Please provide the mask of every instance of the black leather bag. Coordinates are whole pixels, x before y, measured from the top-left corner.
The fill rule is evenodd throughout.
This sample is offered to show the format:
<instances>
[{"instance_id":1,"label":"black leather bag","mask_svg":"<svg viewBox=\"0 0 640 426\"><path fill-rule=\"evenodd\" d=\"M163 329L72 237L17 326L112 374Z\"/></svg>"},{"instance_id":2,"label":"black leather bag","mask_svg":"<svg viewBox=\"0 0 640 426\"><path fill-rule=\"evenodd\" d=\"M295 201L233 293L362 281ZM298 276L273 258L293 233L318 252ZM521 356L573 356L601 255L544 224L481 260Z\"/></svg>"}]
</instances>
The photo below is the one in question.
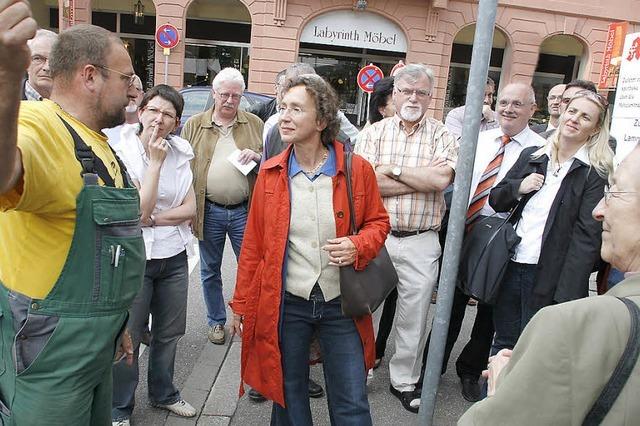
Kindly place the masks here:
<instances>
[{"instance_id":1,"label":"black leather bag","mask_svg":"<svg viewBox=\"0 0 640 426\"><path fill-rule=\"evenodd\" d=\"M397 285L398 276L385 246L382 246L377 256L369 262L365 269L358 271L351 265L340 267L340 286L342 311L345 316L352 317L357 317L373 313ZM345 170L349 203L351 236L357 234L351 178L351 152L345 152Z\"/></svg>"},{"instance_id":2,"label":"black leather bag","mask_svg":"<svg viewBox=\"0 0 640 426\"><path fill-rule=\"evenodd\" d=\"M519 206L516 206L507 218L492 216L486 217L476 222L466 236L463 243L458 279L458 287L465 294L485 304L495 304L498 294L507 266L515 251L517 245L521 239L517 234L510 220Z\"/></svg>"}]
</instances>

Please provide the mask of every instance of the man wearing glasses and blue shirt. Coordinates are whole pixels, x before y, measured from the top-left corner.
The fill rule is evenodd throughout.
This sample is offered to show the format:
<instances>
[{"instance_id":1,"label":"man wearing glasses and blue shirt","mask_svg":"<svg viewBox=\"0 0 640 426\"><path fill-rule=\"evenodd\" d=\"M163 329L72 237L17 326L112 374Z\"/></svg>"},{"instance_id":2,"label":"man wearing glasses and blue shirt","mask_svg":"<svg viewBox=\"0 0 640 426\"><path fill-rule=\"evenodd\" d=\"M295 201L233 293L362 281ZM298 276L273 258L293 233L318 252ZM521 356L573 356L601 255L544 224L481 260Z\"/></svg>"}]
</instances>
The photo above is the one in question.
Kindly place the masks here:
<instances>
[{"instance_id":1,"label":"man wearing glasses and blue shirt","mask_svg":"<svg viewBox=\"0 0 640 426\"><path fill-rule=\"evenodd\" d=\"M242 165L254 161L259 164L261 159L263 123L256 115L239 110L240 100L246 85L242 74L234 68L225 68L216 75L212 83L213 107L190 118L185 124L181 136L192 144L195 157L192 162L197 213L191 228L199 241L201 272L204 299L207 308L208 338L214 344L225 344L226 309L222 291L221 266L226 237L230 239L236 258L239 256L246 222L248 205L257 174L258 166L245 175L227 159L231 154L240 149L238 161Z\"/></svg>"}]
</instances>

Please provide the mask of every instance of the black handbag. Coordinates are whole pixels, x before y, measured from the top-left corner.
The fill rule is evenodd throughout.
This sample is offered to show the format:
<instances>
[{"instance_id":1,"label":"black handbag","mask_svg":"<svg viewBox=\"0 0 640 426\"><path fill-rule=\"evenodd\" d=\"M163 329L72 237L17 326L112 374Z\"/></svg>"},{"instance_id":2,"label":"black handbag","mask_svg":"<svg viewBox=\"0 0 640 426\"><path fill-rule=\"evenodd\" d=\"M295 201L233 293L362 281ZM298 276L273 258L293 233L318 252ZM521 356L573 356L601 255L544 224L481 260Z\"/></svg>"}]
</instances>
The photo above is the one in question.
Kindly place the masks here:
<instances>
[{"instance_id":1,"label":"black handbag","mask_svg":"<svg viewBox=\"0 0 640 426\"><path fill-rule=\"evenodd\" d=\"M517 245L521 239L517 234L510 220L515 212L520 207L519 203L506 218L491 216L481 219L475 223L464 239L462 248L457 287L465 294L485 304L495 304L501 284L509 262L514 254Z\"/></svg>"},{"instance_id":2,"label":"black handbag","mask_svg":"<svg viewBox=\"0 0 640 426\"><path fill-rule=\"evenodd\" d=\"M608 413L624 387L637 363L640 353L640 330L639 326L640 318L640 310L636 304L627 298L617 298L626 305L630 315L630 334L626 346L620 359L609 380L604 387L599 396L583 421L583 426L596 426L601 424Z\"/></svg>"},{"instance_id":3,"label":"black handbag","mask_svg":"<svg viewBox=\"0 0 640 426\"><path fill-rule=\"evenodd\" d=\"M357 317L369 314L375 311L397 285L398 276L384 244L378 254L363 270L357 271L352 265L340 267L340 279L341 305L343 314L348 317ZM352 172L351 167L352 152L345 152L345 171L349 204L350 222L350 235L357 235L351 176Z\"/></svg>"}]
</instances>

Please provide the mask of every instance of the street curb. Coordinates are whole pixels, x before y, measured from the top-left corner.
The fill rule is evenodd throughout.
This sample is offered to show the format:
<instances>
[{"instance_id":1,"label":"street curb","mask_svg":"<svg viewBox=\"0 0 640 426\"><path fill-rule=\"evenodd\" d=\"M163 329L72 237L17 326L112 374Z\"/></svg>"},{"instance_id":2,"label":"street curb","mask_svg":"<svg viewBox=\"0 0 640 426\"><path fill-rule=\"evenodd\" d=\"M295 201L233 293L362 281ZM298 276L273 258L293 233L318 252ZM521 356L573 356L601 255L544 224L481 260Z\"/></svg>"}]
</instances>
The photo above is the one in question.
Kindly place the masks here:
<instances>
[{"instance_id":1,"label":"street curb","mask_svg":"<svg viewBox=\"0 0 640 426\"><path fill-rule=\"evenodd\" d=\"M196 408L198 414L191 418L185 418L170 414L165 421L165 425L172 426L215 425L215 426L229 424L211 419L210 416L204 415L205 405L219 376L233 342L233 339L228 338L223 345L217 345L207 342L200 355L191 373L185 382L183 387L180 392L182 397Z\"/></svg>"}]
</instances>

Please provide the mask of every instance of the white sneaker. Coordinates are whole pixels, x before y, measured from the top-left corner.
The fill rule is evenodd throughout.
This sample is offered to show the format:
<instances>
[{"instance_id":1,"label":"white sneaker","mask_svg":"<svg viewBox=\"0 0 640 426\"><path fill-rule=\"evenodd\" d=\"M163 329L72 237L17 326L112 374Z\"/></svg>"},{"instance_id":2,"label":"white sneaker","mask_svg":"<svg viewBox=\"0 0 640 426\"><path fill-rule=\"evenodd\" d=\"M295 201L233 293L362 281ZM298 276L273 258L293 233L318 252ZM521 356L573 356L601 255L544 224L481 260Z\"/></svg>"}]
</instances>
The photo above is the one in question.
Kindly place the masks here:
<instances>
[{"instance_id":1,"label":"white sneaker","mask_svg":"<svg viewBox=\"0 0 640 426\"><path fill-rule=\"evenodd\" d=\"M124 419L122 420L116 421L112 421L112 426L130 426L130 420L128 419Z\"/></svg>"},{"instance_id":2,"label":"white sneaker","mask_svg":"<svg viewBox=\"0 0 640 426\"><path fill-rule=\"evenodd\" d=\"M191 417L196 416L197 410L187 402L182 399L174 403L168 405L158 404L154 404L155 407L162 408L170 411L175 414L182 417Z\"/></svg>"}]
</instances>

